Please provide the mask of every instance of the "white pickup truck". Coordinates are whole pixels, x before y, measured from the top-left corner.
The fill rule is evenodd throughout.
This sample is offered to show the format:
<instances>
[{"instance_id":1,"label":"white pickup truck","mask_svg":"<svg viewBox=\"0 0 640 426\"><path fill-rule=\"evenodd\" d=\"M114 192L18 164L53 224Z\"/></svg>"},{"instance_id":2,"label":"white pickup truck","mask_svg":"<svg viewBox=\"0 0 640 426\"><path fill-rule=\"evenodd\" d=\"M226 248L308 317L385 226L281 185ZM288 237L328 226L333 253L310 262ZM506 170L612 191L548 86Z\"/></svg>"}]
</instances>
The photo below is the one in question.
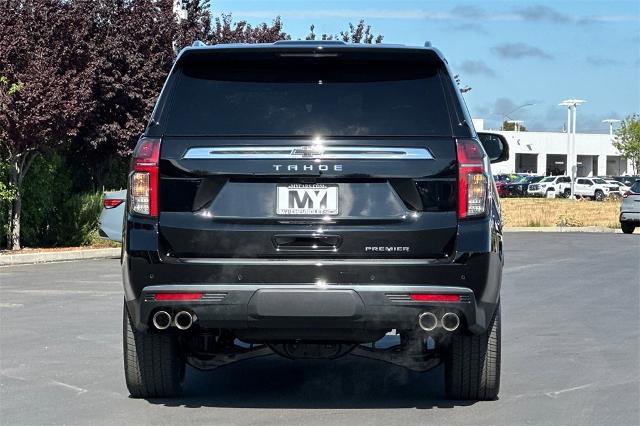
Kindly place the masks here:
<instances>
[{"instance_id":1,"label":"white pickup truck","mask_svg":"<svg viewBox=\"0 0 640 426\"><path fill-rule=\"evenodd\" d=\"M576 196L588 198L598 201L603 201L610 193L612 191L618 190L617 186L607 183L603 178L577 178L576 181L574 191Z\"/></svg>"},{"instance_id":2,"label":"white pickup truck","mask_svg":"<svg viewBox=\"0 0 640 426\"><path fill-rule=\"evenodd\" d=\"M569 198L571 189L571 178L568 176L549 176L534 184L530 184L527 190L528 195L533 196L537 196L548 197L552 196ZM600 178L588 178L577 178L574 187L574 195L579 198L590 198L597 201L602 201L613 191L618 190L613 185Z\"/></svg>"},{"instance_id":3,"label":"white pickup truck","mask_svg":"<svg viewBox=\"0 0 640 426\"><path fill-rule=\"evenodd\" d=\"M537 196L548 197L552 195L559 196L568 196L570 193L571 178L568 176L547 176L540 181L529 185L527 189L528 196Z\"/></svg>"}]
</instances>

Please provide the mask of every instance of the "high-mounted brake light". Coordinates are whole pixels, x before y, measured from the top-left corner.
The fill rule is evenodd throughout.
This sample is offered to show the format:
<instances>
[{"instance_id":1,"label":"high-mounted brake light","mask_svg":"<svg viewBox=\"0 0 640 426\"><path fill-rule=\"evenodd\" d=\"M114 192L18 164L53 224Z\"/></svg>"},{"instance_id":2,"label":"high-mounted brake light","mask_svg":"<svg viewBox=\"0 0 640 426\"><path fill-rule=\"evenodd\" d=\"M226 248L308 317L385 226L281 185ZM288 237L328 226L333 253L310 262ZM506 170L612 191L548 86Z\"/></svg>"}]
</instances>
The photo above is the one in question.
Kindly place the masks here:
<instances>
[{"instance_id":1,"label":"high-mounted brake light","mask_svg":"<svg viewBox=\"0 0 640 426\"><path fill-rule=\"evenodd\" d=\"M133 172L130 177L130 206L131 212L153 217L157 217L158 213L158 184L160 149L161 139L141 138L138 143L134 151L133 164Z\"/></svg>"},{"instance_id":2,"label":"high-mounted brake light","mask_svg":"<svg viewBox=\"0 0 640 426\"><path fill-rule=\"evenodd\" d=\"M103 206L105 209L109 209L114 208L118 206L124 202L124 200L122 199L104 199L103 202Z\"/></svg>"},{"instance_id":3,"label":"high-mounted brake light","mask_svg":"<svg viewBox=\"0 0 640 426\"><path fill-rule=\"evenodd\" d=\"M411 294L410 296L413 301L438 302L460 302L460 295L456 294L423 294L419 293L417 294Z\"/></svg>"},{"instance_id":4,"label":"high-mounted brake light","mask_svg":"<svg viewBox=\"0 0 640 426\"><path fill-rule=\"evenodd\" d=\"M458 165L458 216L460 219L464 218L484 215L487 210L487 195L488 181L485 155L483 150L478 141L471 139L459 139L456 141Z\"/></svg>"}]
</instances>

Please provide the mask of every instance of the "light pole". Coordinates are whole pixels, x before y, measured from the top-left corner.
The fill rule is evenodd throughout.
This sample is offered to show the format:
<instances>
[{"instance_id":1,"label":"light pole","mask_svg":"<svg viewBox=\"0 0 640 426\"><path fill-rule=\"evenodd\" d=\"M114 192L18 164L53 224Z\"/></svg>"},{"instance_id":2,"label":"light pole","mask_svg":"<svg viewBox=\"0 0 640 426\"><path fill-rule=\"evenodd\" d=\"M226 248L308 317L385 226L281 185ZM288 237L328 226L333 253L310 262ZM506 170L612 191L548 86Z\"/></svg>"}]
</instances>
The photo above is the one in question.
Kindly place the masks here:
<instances>
[{"instance_id":1,"label":"light pole","mask_svg":"<svg viewBox=\"0 0 640 426\"><path fill-rule=\"evenodd\" d=\"M609 134L612 139L613 137L613 124L616 123L620 122L622 120L616 119L606 119L601 121L604 123L608 123L609 125Z\"/></svg>"},{"instance_id":2,"label":"light pole","mask_svg":"<svg viewBox=\"0 0 640 426\"><path fill-rule=\"evenodd\" d=\"M503 115L503 117L501 123L501 130L504 130L504 124L505 118L507 118L511 119L510 114L511 114L521 109L522 108L529 106L533 106L536 104L534 103L527 103L522 105L521 105L514 109L508 113Z\"/></svg>"},{"instance_id":3,"label":"light pole","mask_svg":"<svg viewBox=\"0 0 640 426\"><path fill-rule=\"evenodd\" d=\"M567 131L568 136L567 145L567 168L566 166L567 173L571 178L570 198L575 200L575 180L577 176L577 159L575 147L577 107L587 101L579 99L568 99L563 101L558 105L563 106L567 106L568 110Z\"/></svg>"},{"instance_id":4,"label":"light pole","mask_svg":"<svg viewBox=\"0 0 640 426\"><path fill-rule=\"evenodd\" d=\"M603 123L608 123L609 125L609 130L610 142L613 144L614 141L613 128L614 123L618 123L622 120L617 119L613 119L612 118L608 119L602 120ZM618 173L620 173L620 160L618 156L617 169L618 169Z\"/></svg>"}]
</instances>

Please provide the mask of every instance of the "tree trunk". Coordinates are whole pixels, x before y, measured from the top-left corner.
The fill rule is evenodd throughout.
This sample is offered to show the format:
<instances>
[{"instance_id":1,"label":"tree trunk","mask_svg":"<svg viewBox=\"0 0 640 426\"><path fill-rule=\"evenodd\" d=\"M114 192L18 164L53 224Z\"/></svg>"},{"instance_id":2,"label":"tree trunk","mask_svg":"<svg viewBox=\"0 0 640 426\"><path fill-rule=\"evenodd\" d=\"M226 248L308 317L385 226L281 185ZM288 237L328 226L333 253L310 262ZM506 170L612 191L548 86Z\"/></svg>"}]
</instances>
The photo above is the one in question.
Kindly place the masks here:
<instances>
[{"instance_id":1,"label":"tree trunk","mask_svg":"<svg viewBox=\"0 0 640 426\"><path fill-rule=\"evenodd\" d=\"M13 201L9 201L8 204L7 218L6 236L5 234L6 240L6 248L10 248L11 235L12 231L11 227L13 214Z\"/></svg>"},{"instance_id":2,"label":"tree trunk","mask_svg":"<svg viewBox=\"0 0 640 426\"><path fill-rule=\"evenodd\" d=\"M21 197L18 185L18 181L21 161L19 157L13 159L9 179L9 188L15 190L15 198L10 202L9 211L9 217L7 239L7 248L11 250L20 250L20 241L19 237L20 233L20 215L21 211L16 211L16 207L21 209Z\"/></svg>"},{"instance_id":3,"label":"tree trunk","mask_svg":"<svg viewBox=\"0 0 640 426\"><path fill-rule=\"evenodd\" d=\"M10 187L15 189L15 197L11 204L10 210L9 234L7 243L10 250L21 250L20 239L20 228L22 201L22 182L32 163L39 153L35 152L26 152L16 157L13 161L12 168L10 175Z\"/></svg>"},{"instance_id":4,"label":"tree trunk","mask_svg":"<svg viewBox=\"0 0 640 426\"><path fill-rule=\"evenodd\" d=\"M12 213L10 226L11 232L10 230L9 248L12 250L21 250L20 239L20 222L21 216L22 198L19 189L14 200L12 203Z\"/></svg>"}]
</instances>

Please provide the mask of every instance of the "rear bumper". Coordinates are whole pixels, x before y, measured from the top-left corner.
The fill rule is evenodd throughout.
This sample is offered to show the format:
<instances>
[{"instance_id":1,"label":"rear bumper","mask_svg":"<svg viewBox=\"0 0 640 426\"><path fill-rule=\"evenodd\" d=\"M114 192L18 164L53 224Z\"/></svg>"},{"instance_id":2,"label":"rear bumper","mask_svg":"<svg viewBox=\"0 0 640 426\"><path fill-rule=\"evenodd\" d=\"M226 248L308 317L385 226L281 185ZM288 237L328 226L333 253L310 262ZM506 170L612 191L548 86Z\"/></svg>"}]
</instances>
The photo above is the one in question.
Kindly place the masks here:
<instances>
[{"instance_id":1,"label":"rear bumper","mask_svg":"<svg viewBox=\"0 0 640 426\"><path fill-rule=\"evenodd\" d=\"M98 222L99 233L100 237L106 239L118 242L122 242L123 231L124 203L119 206L111 209L103 209L100 215Z\"/></svg>"},{"instance_id":2,"label":"rear bumper","mask_svg":"<svg viewBox=\"0 0 640 426\"><path fill-rule=\"evenodd\" d=\"M620 222L625 222L640 223L640 211L636 212L628 211L624 211L620 213Z\"/></svg>"},{"instance_id":3,"label":"rear bumper","mask_svg":"<svg viewBox=\"0 0 640 426\"><path fill-rule=\"evenodd\" d=\"M304 328L317 331L330 328L359 330L416 328L418 315L426 310L437 311L446 307L460 314L463 327L478 335L487 329L500 297L503 262L502 239L499 222L487 218L459 224L455 250L451 256L438 259L393 259L384 257L364 259L331 259L181 258L162 256L158 248L157 224L140 224L128 228L122 260L123 282L126 301L135 326L140 330L146 329L155 310L165 308L174 311L187 308L197 315L199 324L204 327L244 330L252 329L275 330L279 328ZM199 301L159 303L151 296L158 291L187 291L207 293L207 298ZM467 296L459 303L429 303L406 300L409 293L454 293Z\"/></svg>"},{"instance_id":4,"label":"rear bumper","mask_svg":"<svg viewBox=\"0 0 640 426\"><path fill-rule=\"evenodd\" d=\"M485 328L486 318L491 318L495 305L486 303L479 307L474 294L469 288L440 286L347 285L298 285L284 287L280 285L231 285L218 284L214 285L166 285L145 287L140 299L128 302L130 312L136 312L137 328L145 329L156 311L162 309L174 314L185 309L197 315L199 326L207 328L247 329L264 330L297 330L300 337L314 335L309 329L347 329L357 334L358 330L366 331L396 329L400 330L417 328L418 315L426 311L434 312L439 319L446 312L456 312L462 319L463 325L472 332L482 332ZM157 301L153 298L157 292L199 292L204 293L202 300L192 301ZM459 302L415 302L408 296L413 293L433 293L456 294L461 296Z\"/></svg>"}]
</instances>

